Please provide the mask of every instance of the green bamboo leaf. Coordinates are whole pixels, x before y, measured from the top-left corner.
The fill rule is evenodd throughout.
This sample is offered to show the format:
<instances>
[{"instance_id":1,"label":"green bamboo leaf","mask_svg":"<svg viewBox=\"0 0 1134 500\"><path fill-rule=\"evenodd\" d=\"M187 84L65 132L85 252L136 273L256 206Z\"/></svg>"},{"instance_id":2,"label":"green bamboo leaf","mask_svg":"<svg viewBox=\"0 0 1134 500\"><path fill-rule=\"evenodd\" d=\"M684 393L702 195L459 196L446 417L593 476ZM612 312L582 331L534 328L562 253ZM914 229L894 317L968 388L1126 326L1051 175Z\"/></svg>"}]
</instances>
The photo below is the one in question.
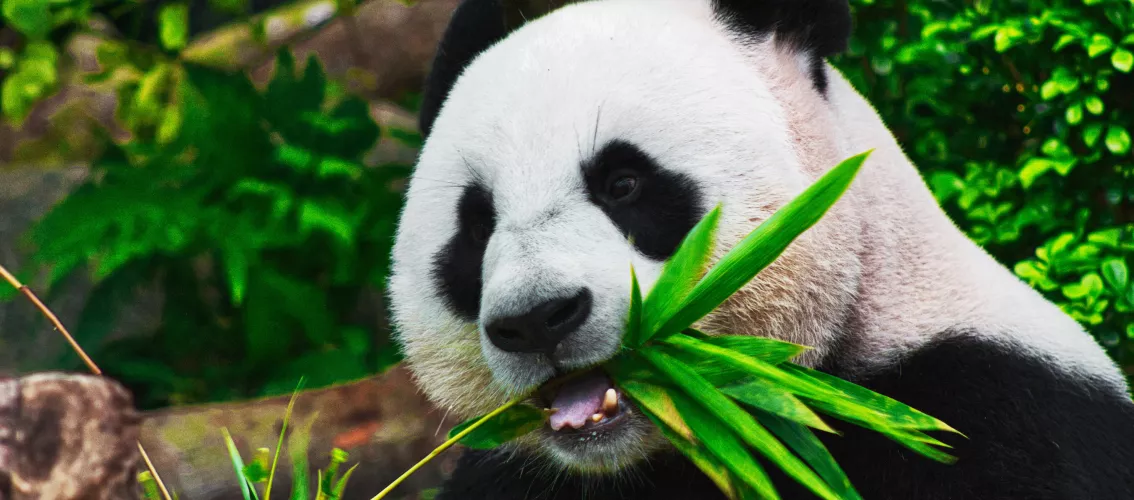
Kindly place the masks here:
<instances>
[{"instance_id":1,"label":"green bamboo leaf","mask_svg":"<svg viewBox=\"0 0 1134 500\"><path fill-rule=\"evenodd\" d=\"M694 329L685 329L684 334L716 346L736 351L743 355L750 356L774 365L788 361L809 348L807 347L764 337L733 335L724 335L710 336ZM671 354L690 366L700 375L717 387L721 387L743 383L752 376L747 370L739 369L731 365L720 363L710 357L696 356L676 351Z\"/></svg>"},{"instance_id":2,"label":"green bamboo leaf","mask_svg":"<svg viewBox=\"0 0 1134 500\"><path fill-rule=\"evenodd\" d=\"M683 330L710 313L770 264L801 234L815 224L840 197L850 185L861 166L873 150L846 159L761 224L724 257L695 285L686 298L680 310L673 314L655 334L661 336L666 336Z\"/></svg>"},{"instance_id":3,"label":"green bamboo leaf","mask_svg":"<svg viewBox=\"0 0 1134 500\"><path fill-rule=\"evenodd\" d=\"M757 359L769 364L776 365L790 360L810 349L810 347L765 337L740 335L719 335L715 336L708 336L701 341L718 347L735 351L739 354Z\"/></svg>"},{"instance_id":4,"label":"green bamboo leaf","mask_svg":"<svg viewBox=\"0 0 1134 500\"><path fill-rule=\"evenodd\" d=\"M718 418L739 435L741 439L754 448L796 480L821 497L830 500L836 500L840 497L813 471L764 428L750 415L721 393L707 381L685 364L657 349L645 349L639 354L686 393ZM702 433L706 431L682 411L681 413L692 430L708 445L709 438ZM674 401L681 411L680 398L675 397Z\"/></svg>"},{"instance_id":5,"label":"green bamboo leaf","mask_svg":"<svg viewBox=\"0 0 1134 500\"><path fill-rule=\"evenodd\" d=\"M668 441L683 454L696 466L730 499L738 497L737 489L729 469L722 461L715 456L703 445L699 445L676 432L658 417L647 410L641 410L654 424Z\"/></svg>"},{"instance_id":6,"label":"green bamboo leaf","mask_svg":"<svg viewBox=\"0 0 1134 500\"><path fill-rule=\"evenodd\" d=\"M746 405L810 427L819 429L831 433L837 433L834 429L830 428L824 421L801 401L789 392L772 383L759 378L755 378L741 385L722 388L721 392Z\"/></svg>"},{"instance_id":7,"label":"green bamboo leaf","mask_svg":"<svg viewBox=\"0 0 1134 500\"><path fill-rule=\"evenodd\" d=\"M806 347L762 337L730 336L701 337L703 342L736 352L742 355L752 357L772 365L776 365L788 361L806 349ZM670 353L690 366L700 375L717 387L741 384L752 377L750 371L728 364L718 362L715 358L689 354L682 352Z\"/></svg>"},{"instance_id":8,"label":"green bamboo leaf","mask_svg":"<svg viewBox=\"0 0 1134 500\"><path fill-rule=\"evenodd\" d=\"M242 496L244 500L251 500L251 486L243 473L245 465L235 444L227 428L222 427L221 431L226 445L230 460L235 470L241 489Z\"/></svg>"},{"instance_id":9,"label":"green bamboo leaf","mask_svg":"<svg viewBox=\"0 0 1134 500\"><path fill-rule=\"evenodd\" d=\"M668 348L665 353L682 359L681 351L687 356L700 358L744 372L753 377L760 377L778 385L783 389L798 395L825 400L840 395L829 386L815 379L797 375L784 369L764 362L758 359L742 355L734 351L713 345L707 342L684 335L676 335L665 339L664 345L676 351L671 354ZM784 367L795 366L784 363Z\"/></svg>"},{"instance_id":10,"label":"green bamboo leaf","mask_svg":"<svg viewBox=\"0 0 1134 500\"><path fill-rule=\"evenodd\" d=\"M670 430L684 440L690 440L694 439L693 433L682 419L676 408L670 391L663 387L637 380L619 380L618 385L622 393L630 397L639 407L642 411L647 412L663 423Z\"/></svg>"},{"instance_id":11,"label":"green bamboo leaf","mask_svg":"<svg viewBox=\"0 0 1134 500\"><path fill-rule=\"evenodd\" d=\"M761 499L779 499L778 494L766 473L744 445L741 438L716 414L711 410L707 410L684 393L677 392L672 399L680 414L694 432L700 444L727 467L741 481L755 490Z\"/></svg>"},{"instance_id":12,"label":"green bamboo leaf","mask_svg":"<svg viewBox=\"0 0 1134 500\"><path fill-rule=\"evenodd\" d=\"M806 427L777 416L761 411L755 411L755 415L758 421L768 429L801 457L845 500L863 500L837 462L820 440Z\"/></svg>"},{"instance_id":13,"label":"green bamboo leaf","mask_svg":"<svg viewBox=\"0 0 1134 500\"><path fill-rule=\"evenodd\" d=\"M643 343L641 337L643 329L642 313L643 305L643 301L640 286L633 266L631 266L631 302L629 310L627 325L623 344L629 346L637 346Z\"/></svg>"},{"instance_id":14,"label":"green bamboo leaf","mask_svg":"<svg viewBox=\"0 0 1134 500\"><path fill-rule=\"evenodd\" d=\"M898 401L832 375L816 370L792 364L783 364L783 370L804 376L826 385L841 394L845 399L854 403L873 410L895 426L929 430L936 430L961 434L945 423L935 418Z\"/></svg>"},{"instance_id":15,"label":"green bamboo leaf","mask_svg":"<svg viewBox=\"0 0 1134 500\"><path fill-rule=\"evenodd\" d=\"M355 464L354 466L350 467L336 483L332 490L333 498L338 499L343 498L343 494L350 478L359 465L360 464Z\"/></svg>"},{"instance_id":16,"label":"green bamboo leaf","mask_svg":"<svg viewBox=\"0 0 1134 500\"><path fill-rule=\"evenodd\" d=\"M546 420L544 413L536 408L524 405L515 405L489 420L463 438L460 442L467 447L477 449L491 449L538 429ZM481 416L464 422L456 426L449 432L448 437L452 438L468 427L479 421Z\"/></svg>"},{"instance_id":17,"label":"green bamboo leaf","mask_svg":"<svg viewBox=\"0 0 1134 500\"><path fill-rule=\"evenodd\" d=\"M682 302L693 288L704 272L713 249L721 210L719 204L695 226L683 240L676 252L665 264L657 281L647 296L643 313L645 330L642 341L648 341L651 335L678 310Z\"/></svg>"}]
</instances>

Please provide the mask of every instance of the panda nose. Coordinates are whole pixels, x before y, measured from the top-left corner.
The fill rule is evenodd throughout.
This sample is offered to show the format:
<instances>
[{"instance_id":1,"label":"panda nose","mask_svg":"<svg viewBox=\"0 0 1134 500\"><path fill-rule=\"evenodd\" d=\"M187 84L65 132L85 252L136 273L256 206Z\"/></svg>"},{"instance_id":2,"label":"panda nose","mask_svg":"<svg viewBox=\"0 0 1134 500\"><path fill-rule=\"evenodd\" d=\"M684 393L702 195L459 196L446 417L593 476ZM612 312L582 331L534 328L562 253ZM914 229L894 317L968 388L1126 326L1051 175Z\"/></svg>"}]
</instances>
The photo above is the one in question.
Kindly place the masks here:
<instances>
[{"instance_id":1,"label":"panda nose","mask_svg":"<svg viewBox=\"0 0 1134 500\"><path fill-rule=\"evenodd\" d=\"M492 319L486 322L485 332L488 338L497 348L507 352L552 354L563 339L578 329L590 316L592 305L592 298L589 290L584 289L572 297L543 302L521 315Z\"/></svg>"}]
</instances>

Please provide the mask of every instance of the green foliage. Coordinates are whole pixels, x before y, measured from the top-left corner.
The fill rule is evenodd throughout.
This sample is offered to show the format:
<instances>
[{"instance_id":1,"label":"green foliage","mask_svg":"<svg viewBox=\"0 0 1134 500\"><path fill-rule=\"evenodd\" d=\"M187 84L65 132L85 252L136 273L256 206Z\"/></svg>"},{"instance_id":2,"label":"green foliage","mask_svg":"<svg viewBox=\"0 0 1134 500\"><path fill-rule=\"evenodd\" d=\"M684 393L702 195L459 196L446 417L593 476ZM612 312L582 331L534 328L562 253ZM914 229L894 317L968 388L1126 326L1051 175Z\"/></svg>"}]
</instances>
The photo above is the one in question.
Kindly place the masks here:
<instances>
[{"instance_id":1,"label":"green foliage","mask_svg":"<svg viewBox=\"0 0 1134 500\"><path fill-rule=\"evenodd\" d=\"M632 332L619 355L602 366L626 396L730 498L779 498L756 453L823 499L861 499L838 464L809 428L835 433L816 413L823 413L875 431L928 458L951 464L954 458L938 447L949 448L927 432L957 432L941 421L863 387L787 362L801 347L768 338L728 336L710 337L687 327L715 309L775 259L795 239L819 220L847 189L870 152L843 161L753 231L706 272L721 208L715 209L686 237L657 280L660 290L678 295L676 299L642 301L638 287L633 285L627 332ZM487 415L462 423L450 435L449 440L377 496L381 498L410 473L457 441L475 447L493 447L538 428L544 419L541 411L518 404L527 398L522 395ZM560 378L548 384L564 383Z\"/></svg>"},{"instance_id":2,"label":"green foliage","mask_svg":"<svg viewBox=\"0 0 1134 500\"><path fill-rule=\"evenodd\" d=\"M970 237L1090 330L1122 366L1134 366L1134 289L1124 271L1134 262L1134 169L1130 134L1134 127L1134 72L1134 4L1126 0L1025 0L954 2L879 0L852 0L856 24L850 52L832 61L875 106L929 182L938 199Z\"/></svg>"},{"instance_id":3,"label":"green foliage","mask_svg":"<svg viewBox=\"0 0 1134 500\"><path fill-rule=\"evenodd\" d=\"M155 61L119 112L136 127L134 140L113 146L94 163L92 179L53 209L29 234L36 248L34 268L47 268L51 288L69 275L88 267L97 285L77 325L76 335L109 374L139 389L144 406L289 392L302 375L314 386L367 376L397 360L378 324L354 317L361 300L385 285L391 241L401 198L394 185L409 172L405 166L366 167L361 162L380 134L365 102L353 97L335 97L320 65L312 58L300 69L286 50L279 55L275 74L264 90L256 89L246 75L224 73L190 65ZM150 338L108 339L119 306L140 286L154 282L165 291L162 320ZM176 126L165 125L175 115Z\"/></svg>"}]
</instances>

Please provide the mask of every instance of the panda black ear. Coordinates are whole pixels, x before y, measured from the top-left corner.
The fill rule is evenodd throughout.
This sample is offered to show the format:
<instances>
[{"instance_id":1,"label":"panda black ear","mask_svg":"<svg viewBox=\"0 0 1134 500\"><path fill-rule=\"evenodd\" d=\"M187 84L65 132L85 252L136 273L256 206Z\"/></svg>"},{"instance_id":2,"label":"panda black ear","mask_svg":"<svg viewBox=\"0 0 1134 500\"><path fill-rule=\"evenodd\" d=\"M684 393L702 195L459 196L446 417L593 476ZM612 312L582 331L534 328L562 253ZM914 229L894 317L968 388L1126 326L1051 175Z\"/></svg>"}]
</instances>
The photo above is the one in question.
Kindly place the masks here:
<instances>
[{"instance_id":1,"label":"panda black ear","mask_svg":"<svg viewBox=\"0 0 1134 500\"><path fill-rule=\"evenodd\" d=\"M419 118L419 127L423 136L428 136L434 121L456 80L476 56L502 39L527 20L533 20L565 4L570 0L464 0L455 10L436 52L424 90Z\"/></svg>"},{"instance_id":2,"label":"panda black ear","mask_svg":"<svg viewBox=\"0 0 1134 500\"><path fill-rule=\"evenodd\" d=\"M852 22L848 0L712 0L716 12L721 19L740 33L756 37L775 36L778 43L786 43L794 48L808 52L814 57L813 72L816 87L822 92L826 87L826 80L822 65L822 59L840 53L846 49L851 34Z\"/></svg>"}]
</instances>

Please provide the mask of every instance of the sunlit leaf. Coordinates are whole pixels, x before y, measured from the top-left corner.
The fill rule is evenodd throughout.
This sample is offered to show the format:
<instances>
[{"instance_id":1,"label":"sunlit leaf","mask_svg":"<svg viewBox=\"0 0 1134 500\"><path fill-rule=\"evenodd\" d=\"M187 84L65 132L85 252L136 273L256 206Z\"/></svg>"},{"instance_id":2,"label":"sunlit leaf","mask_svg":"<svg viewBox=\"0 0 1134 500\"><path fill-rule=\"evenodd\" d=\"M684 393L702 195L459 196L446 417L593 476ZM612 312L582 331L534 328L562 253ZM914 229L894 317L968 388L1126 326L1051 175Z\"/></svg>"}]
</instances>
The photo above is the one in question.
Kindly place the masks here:
<instances>
[{"instance_id":1,"label":"sunlit leaf","mask_svg":"<svg viewBox=\"0 0 1134 500\"><path fill-rule=\"evenodd\" d=\"M1130 150L1131 142L1131 138L1127 130L1123 127L1119 125L1111 125L1108 129L1105 141L1108 150L1117 155L1121 155L1126 153Z\"/></svg>"},{"instance_id":2,"label":"sunlit leaf","mask_svg":"<svg viewBox=\"0 0 1134 500\"><path fill-rule=\"evenodd\" d=\"M1111 58L1111 63L1115 68L1124 73L1129 73L1134 66L1134 53L1124 48L1119 48L1112 53Z\"/></svg>"},{"instance_id":3,"label":"sunlit leaf","mask_svg":"<svg viewBox=\"0 0 1134 500\"><path fill-rule=\"evenodd\" d=\"M711 312L752 279L758 273L774 261L797 237L816 223L849 187L859 169L869 155L870 151L852 157L839 164L786 205L761 224L721 259L691 291L679 311L658 330L657 335L667 335L681 331Z\"/></svg>"},{"instance_id":4,"label":"sunlit leaf","mask_svg":"<svg viewBox=\"0 0 1134 500\"><path fill-rule=\"evenodd\" d=\"M675 384L734 431L745 443L754 448L792 477L821 497L830 500L839 499L838 495L831 490L829 486L756 421L753 417L720 393L708 382L687 366L676 359L655 350L647 349L640 353L648 361ZM704 429L682 412L690 426L698 436L703 436ZM703 438L702 442L708 443L708 438Z\"/></svg>"},{"instance_id":5,"label":"sunlit leaf","mask_svg":"<svg viewBox=\"0 0 1134 500\"><path fill-rule=\"evenodd\" d=\"M804 426L774 415L760 411L755 411L756 419L802 458L845 500L862 500L843 470L820 440Z\"/></svg>"},{"instance_id":6,"label":"sunlit leaf","mask_svg":"<svg viewBox=\"0 0 1134 500\"><path fill-rule=\"evenodd\" d=\"M805 376L823 384L838 392L848 400L873 410L881 418L896 427L903 427L951 432L958 432L943 422L903 403L840 378L820 371L792 364L784 364L783 368L786 372Z\"/></svg>"},{"instance_id":7,"label":"sunlit leaf","mask_svg":"<svg viewBox=\"0 0 1134 500\"><path fill-rule=\"evenodd\" d=\"M536 430L546 422L546 418L543 412L530 406L522 405L515 405L486 422L461 439L460 443L468 447L476 449L491 449L511 440ZM480 420L480 416L461 423L453 428L447 437L452 438Z\"/></svg>"},{"instance_id":8,"label":"sunlit leaf","mask_svg":"<svg viewBox=\"0 0 1134 500\"><path fill-rule=\"evenodd\" d=\"M634 267L631 265L631 300L628 312L627 325L624 337L623 344L629 346L636 346L642 343L643 320L642 316L643 302L641 290Z\"/></svg>"},{"instance_id":9,"label":"sunlit leaf","mask_svg":"<svg viewBox=\"0 0 1134 500\"><path fill-rule=\"evenodd\" d=\"M739 479L755 490L763 499L779 499L769 477L734 431L714 412L706 409L687 395L679 393L672 398L680 414L695 434L699 443L729 469Z\"/></svg>"},{"instance_id":10,"label":"sunlit leaf","mask_svg":"<svg viewBox=\"0 0 1134 500\"><path fill-rule=\"evenodd\" d=\"M667 260L657 281L645 299L643 314L643 323L646 330L641 342L648 341L651 334L657 331L659 327L673 315L704 272L714 246L716 231L720 215L721 207L717 206L694 227L682 242L673 257Z\"/></svg>"},{"instance_id":11,"label":"sunlit leaf","mask_svg":"<svg viewBox=\"0 0 1134 500\"><path fill-rule=\"evenodd\" d=\"M168 3L162 5L159 12L159 36L162 46L167 50L176 51L186 46L188 40L189 22L188 5L183 3Z\"/></svg>"},{"instance_id":12,"label":"sunlit leaf","mask_svg":"<svg viewBox=\"0 0 1134 500\"><path fill-rule=\"evenodd\" d=\"M801 401L790 393L774 384L759 378L755 378L740 385L721 388L723 393L744 404L804 425L831 433L836 433L825 422Z\"/></svg>"}]
</instances>

